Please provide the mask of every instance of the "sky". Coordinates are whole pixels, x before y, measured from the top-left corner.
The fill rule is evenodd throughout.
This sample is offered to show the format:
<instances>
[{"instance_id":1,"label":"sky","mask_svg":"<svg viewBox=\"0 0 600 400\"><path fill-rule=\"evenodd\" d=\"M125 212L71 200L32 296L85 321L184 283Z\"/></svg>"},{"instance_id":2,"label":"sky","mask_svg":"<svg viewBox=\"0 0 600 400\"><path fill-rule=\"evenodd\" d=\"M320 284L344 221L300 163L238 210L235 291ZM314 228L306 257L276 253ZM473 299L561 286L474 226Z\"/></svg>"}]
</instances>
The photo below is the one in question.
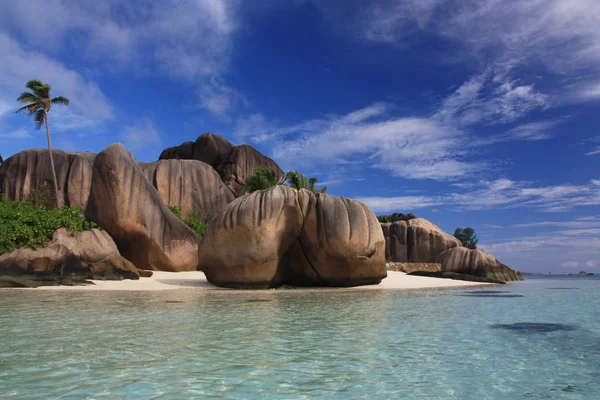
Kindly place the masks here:
<instances>
[{"instance_id":1,"label":"sky","mask_svg":"<svg viewBox=\"0 0 600 400\"><path fill-rule=\"evenodd\" d=\"M15 113L16 99L30 78L52 83L52 92L72 100L68 108L54 107L49 115L54 147L65 150L98 152L113 142L121 142L141 161L155 161L163 149L195 138L206 131L216 133L236 144L248 143L275 160L285 170L296 169L328 185L328 193L362 200L377 214L414 212L452 234L456 227L474 227L482 247L508 266L530 272L576 273L581 270L600 273L600 4L597 0L455 0L341 1L267 0L261 1L191 0L133 1L27 0L0 4L0 153L5 158L26 148L46 146L44 131L36 131L30 117Z\"/></svg>"}]
</instances>

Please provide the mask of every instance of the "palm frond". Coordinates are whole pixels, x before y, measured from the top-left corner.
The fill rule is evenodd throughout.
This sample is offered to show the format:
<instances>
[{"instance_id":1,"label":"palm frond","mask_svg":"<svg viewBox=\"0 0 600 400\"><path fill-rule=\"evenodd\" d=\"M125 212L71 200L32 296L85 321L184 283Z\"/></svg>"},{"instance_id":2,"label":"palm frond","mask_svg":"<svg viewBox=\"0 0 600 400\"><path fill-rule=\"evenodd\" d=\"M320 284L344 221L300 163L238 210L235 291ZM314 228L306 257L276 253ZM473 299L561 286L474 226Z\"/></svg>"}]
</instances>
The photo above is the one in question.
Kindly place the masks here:
<instances>
[{"instance_id":1,"label":"palm frond","mask_svg":"<svg viewBox=\"0 0 600 400\"><path fill-rule=\"evenodd\" d=\"M54 98L50 101L54 104L59 104L67 106L69 105L69 99L66 98L61 96L59 96Z\"/></svg>"},{"instance_id":2,"label":"palm frond","mask_svg":"<svg viewBox=\"0 0 600 400\"><path fill-rule=\"evenodd\" d=\"M33 80L27 81L26 87L31 90L32 90L35 95L41 98L49 98L50 94L51 86L50 84L45 84L38 80Z\"/></svg>"},{"instance_id":3,"label":"palm frond","mask_svg":"<svg viewBox=\"0 0 600 400\"><path fill-rule=\"evenodd\" d=\"M40 100L37 96L32 93L28 92L23 92L17 99L18 102L22 104L33 103L37 102Z\"/></svg>"},{"instance_id":4,"label":"palm frond","mask_svg":"<svg viewBox=\"0 0 600 400\"><path fill-rule=\"evenodd\" d=\"M34 119L35 125L38 130L42 127L45 121L46 117L46 112L42 107L35 112Z\"/></svg>"},{"instance_id":5,"label":"palm frond","mask_svg":"<svg viewBox=\"0 0 600 400\"><path fill-rule=\"evenodd\" d=\"M41 81L36 79L32 79L27 82L26 85L27 88L33 91L36 88L44 85Z\"/></svg>"},{"instance_id":6,"label":"palm frond","mask_svg":"<svg viewBox=\"0 0 600 400\"><path fill-rule=\"evenodd\" d=\"M17 113L18 113L25 110L28 110L28 113L31 114L29 111L30 110L38 104L36 103L32 103L34 104L28 104L22 107L21 107L14 112Z\"/></svg>"}]
</instances>

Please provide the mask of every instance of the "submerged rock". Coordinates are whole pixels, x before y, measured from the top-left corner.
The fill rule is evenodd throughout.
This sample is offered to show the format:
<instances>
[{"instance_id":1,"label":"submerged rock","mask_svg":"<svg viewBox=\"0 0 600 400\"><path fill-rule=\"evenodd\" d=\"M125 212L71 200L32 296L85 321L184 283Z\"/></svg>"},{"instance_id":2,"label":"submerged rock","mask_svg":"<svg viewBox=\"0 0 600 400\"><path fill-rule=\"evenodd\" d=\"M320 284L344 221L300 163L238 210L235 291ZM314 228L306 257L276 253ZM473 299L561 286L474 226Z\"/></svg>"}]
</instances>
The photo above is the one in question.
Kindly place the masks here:
<instances>
[{"instance_id":1,"label":"submerged rock","mask_svg":"<svg viewBox=\"0 0 600 400\"><path fill-rule=\"evenodd\" d=\"M286 284L296 286L350 286L377 283L386 277L383 235L375 215L363 204L355 201L323 194L314 194L305 190L299 191L280 185L267 190L258 191L235 200L226 207L210 224L199 253L200 266L211 283L221 286L244 288L263 288L276 287Z\"/></svg>"},{"instance_id":2,"label":"submerged rock","mask_svg":"<svg viewBox=\"0 0 600 400\"><path fill-rule=\"evenodd\" d=\"M114 242L107 232L94 229L71 235L66 229L62 228L54 232L51 242L47 247L35 249L27 248L20 248L10 253L0 254L0 287L27 287L62 283L70 284L91 279L119 280L124 279L139 279L138 269L130 262L121 256Z\"/></svg>"},{"instance_id":3,"label":"submerged rock","mask_svg":"<svg viewBox=\"0 0 600 400\"><path fill-rule=\"evenodd\" d=\"M451 248L462 246L460 241L454 237L442 231L440 228L429 221L422 218L414 218L407 220L381 224L386 242L386 259L393 262L426 263L436 263L437 255Z\"/></svg>"},{"instance_id":4,"label":"submerged rock","mask_svg":"<svg viewBox=\"0 0 600 400\"><path fill-rule=\"evenodd\" d=\"M86 214L89 219L96 222L112 236L122 255L141 269L172 271L183 271L196 270L198 263L198 247L201 240L193 231L168 210L159 193L147 179L134 157L120 144L113 144L98 154L94 160L90 196Z\"/></svg>"},{"instance_id":5,"label":"submerged rock","mask_svg":"<svg viewBox=\"0 0 600 400\"><path fill-rule=\"evenodd\" d=\"M478 250L473 250L462 247L450 249L438 255L437 261L442 264L442 271L471 275L504 282L509 281L517 281L522 280L520 273L499 262L495 257L488 253Z\"/></svg>"}]
</instances>

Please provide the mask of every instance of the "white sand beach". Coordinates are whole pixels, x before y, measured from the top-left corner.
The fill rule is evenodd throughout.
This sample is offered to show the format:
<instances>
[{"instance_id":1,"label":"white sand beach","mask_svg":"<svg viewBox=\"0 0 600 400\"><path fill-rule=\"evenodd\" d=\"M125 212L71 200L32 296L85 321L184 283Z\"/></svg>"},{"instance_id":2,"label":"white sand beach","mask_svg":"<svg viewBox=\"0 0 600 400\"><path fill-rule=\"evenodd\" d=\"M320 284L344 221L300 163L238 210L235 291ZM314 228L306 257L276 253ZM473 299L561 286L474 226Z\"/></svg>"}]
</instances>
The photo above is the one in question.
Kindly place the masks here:
<instances>
[{"instance_id":1,"label":"white sand beach","mask_svg":"<svg viewBox=\"0 0 600 400\"><path fill-rule=\"evenodd\" d=\"M35 290L83 290L106 291L154 291L187 289L192 290L232 290L215 286L208 282L203 272L198 271L182 272L171 272L155 271L152 277L135 280L110 281L94 280L94 285L76 286L45 286ZM404 272L388 271L388 277L377 285L370 285L347 288L301 288L296 290L403 290L459 288L492 285L494 284L425 277L408 275Z\"/></svg>"}]
</instances>

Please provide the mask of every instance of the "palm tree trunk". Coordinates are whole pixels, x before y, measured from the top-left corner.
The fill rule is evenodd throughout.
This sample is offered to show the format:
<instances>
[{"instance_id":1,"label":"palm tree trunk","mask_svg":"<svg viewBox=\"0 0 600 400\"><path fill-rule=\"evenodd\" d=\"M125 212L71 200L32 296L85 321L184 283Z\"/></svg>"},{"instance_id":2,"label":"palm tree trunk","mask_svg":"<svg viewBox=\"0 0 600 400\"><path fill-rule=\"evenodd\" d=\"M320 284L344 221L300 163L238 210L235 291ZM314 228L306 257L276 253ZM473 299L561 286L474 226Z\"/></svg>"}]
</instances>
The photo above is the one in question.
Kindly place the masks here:
<instances>
[{"instance_id":1,"label":"palm tree trunk","mask_svg":"<svg viewBox=\"0 0 600 400\"><path fill-rule=\"evenodd\" d=\"M45 112L45 123L47 135L48 146L49 156L52 174L54 191L56 202L56 207L62 207L62 200L58 189L57 180L54 163L51 143L51 139L48 120L48 115L46 110Z\"/></svg>"}]
</instances>

